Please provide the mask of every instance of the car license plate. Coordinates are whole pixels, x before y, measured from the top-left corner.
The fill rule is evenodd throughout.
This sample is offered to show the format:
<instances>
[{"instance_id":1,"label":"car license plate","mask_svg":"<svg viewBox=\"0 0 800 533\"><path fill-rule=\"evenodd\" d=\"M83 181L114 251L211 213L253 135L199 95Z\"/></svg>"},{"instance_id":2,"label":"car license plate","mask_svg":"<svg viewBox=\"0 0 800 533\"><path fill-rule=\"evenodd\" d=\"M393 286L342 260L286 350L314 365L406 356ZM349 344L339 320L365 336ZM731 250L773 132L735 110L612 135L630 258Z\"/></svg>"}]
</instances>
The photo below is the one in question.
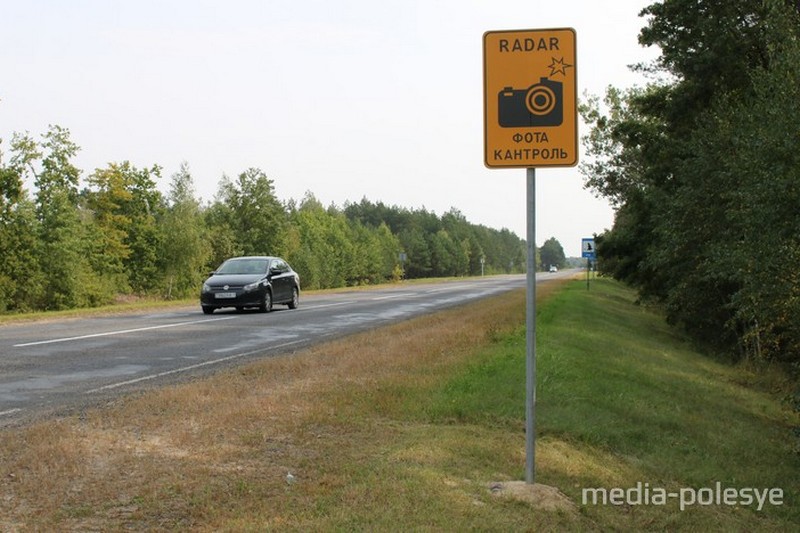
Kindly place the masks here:
<instances>
[{"instance_id":1,"label":"car license plate","mask_svg":"<svg viewBox=\"0 0 800 533\"><path fill-rule=\"evenodd\" d=\"M221 299L230 298L234 298L236 297L236 293L232 292L224 292L220 293L216 293L214 298Z\"/></svg>"}]
</instances>

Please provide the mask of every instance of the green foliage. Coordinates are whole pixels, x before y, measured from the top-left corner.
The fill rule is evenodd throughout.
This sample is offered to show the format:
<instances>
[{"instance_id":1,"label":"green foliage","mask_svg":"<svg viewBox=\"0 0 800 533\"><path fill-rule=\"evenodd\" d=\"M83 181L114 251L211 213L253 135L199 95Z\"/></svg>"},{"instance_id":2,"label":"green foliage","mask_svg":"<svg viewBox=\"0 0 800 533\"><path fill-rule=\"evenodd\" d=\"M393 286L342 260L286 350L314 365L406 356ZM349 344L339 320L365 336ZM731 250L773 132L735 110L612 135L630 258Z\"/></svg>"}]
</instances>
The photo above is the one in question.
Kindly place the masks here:
<instances>
[{"instance_id":1,"label":"green foliage","mask_svg":"<svg viewBox=\"0 0 800 533\"><path fill-rule=\"evenodd\" d=\"M423 230L420 228L415 228L405 229L400 232L399 236L402 248L407 258L404 267L406 273L409 278L421 278L433 276L432 257L429 243Z\"/></svg>"},{"instance_id":2,"label":"green foliage","mask_svg":"<svg viewBox=\"0 0 800 533\"><path fill-rule=\"evenodd\" d=\"M126 207L125 211L132 221L131 229L128 234L128 244L131 250L131 255L125 262L129 281L134 291L142 295L157 290L161 283L158 253L163 235L159 223L164 208L163 197L156 187L156 180L160 178L160 167L155 165L149 169L138 169L132 166L127 161L122 164L132 196L131 201Z\"/></svg>"},{"instance_id":3,"label":"green foliage","mask_svg":"<svg viewBox=\"0 0 800 533\"><path fill-rule=\"evenodd\" d=\"M540 250L540 255L541 267L546 270L551 265L561 268L565 265L566 257L563 248L559 242L555 237L552 237L544 242Z\"/></svg>"},{"instance_id":4,"label":"green foliage","mask_svg":"<svg viewBox=\"0 0 800 533\"><path fill-rule=\"evenodd\" d=\"M800 161L797 150L798 99L800 95L800 21L795 5L783 1L702 3L685 0L668 0L643 10L651 17L640 35L640 43L659 46L663 54L653 69L670 75L665 81L624 92L610 88L602 105L597 98L589 98L581 112L593 128L584 140L590 160L582 166L588 185L611 200L618 208L614 228L597 239L601 269L638 286L642 295L664 303L668 320L681 325L698 340L737 357L800 362L800 279L795 273L800 247L799 189Z\"/></svg>"},{"instance_id":5,"label":"green foliage","mask_svg":"<svg viewBox=\"0 0 800 533\"><path fill-rule=\"evenodd\" d=\"M3 162L2 152L0 152L0 244L0 312L17 311L27 311L36 307L40 297L39 292L43 282L35 249L37 243L38 223L35 214L35 206L28 200L23 181L24 168L19 159L14 159L7 167Z\"/></svg>"},{"instance_id":6,"label":"green foliage","mask_svg":"<svg viewBox=\"0 0 800 533\"><path fill-rule=\"evenodd\" d=\"M313 195L307 194L300 206L291 213L290 218L292 226L296 232L295 248L287 255L287 259L300 274L303 285L309 289L344 286L353 271L353 244L349 239L347 222L343 215L327 211Z\"/></svg>"},{"instance_id":7,"label":"green foliage","mask_svg":"<svg viewBox=\"0 0 800 533\"><path fill-rule=\"evenodd\" d=\"M124 175L118 165L112 164L106 169L98 169L88 177L88 183L95 190L85 190L83 194L87 207L94 217L92 242L97 252L90 255L95 271L110 278L116 278L119 283L118 292L128 292L129 288L124 262L131 256L131 250L127 240L132 224L131 218L124 213L123 206L131 201L132 195L125 182Z\"/></svg>"},{"instance_id":8,"label":"green foliage","mask_svg":"<svg viewBox=\"0 0 800 533\"><path fill-rule=\"evenodd\" d=\"M126 161L120 164L110 163L106 169L98 169L87 179L91 188L83 192L99 230L97 236L101 240L104 251L101 262L95 265L95 270L116 279L120 284L118 291L126 292L128 287L137 293L147 293L157 288L159 280L158 252L162 236L158 223L163 211L163 199L156 187L156 180L160 178L160 169L157 165L149 169L138 169Z\"/></svg>"},{"instance_id":9,"label":"green foliage","mask_svg":"<svg viewBox=\"0 0 800 533\"><path fill-rule=\"evenodd\" d=\"M233 229L227 222L229 214L229 208L221 203L217 202L202 211L203 217L208 233L209 244L211 251L210 255L206 264L206 270L211 271L215 270L223 261L230 257L243 255L243 253Z\"/></svg>"},{"instance_id":10,"label":"green foliage","mask_svg":"<svg viewBox=\"0 0 800 533\"><path fill-rule=\"evenodd\" d=\"M84 252L87 243L78 206L78 184L80 171L70 162L80 148L70 140L68 130L52 125L37 146L28 137L16 145L19 160L24 160L33 176L37 191L35 202L39 233L37 246L38 260L44 279L42 302L46 309L62 309L89 306L94 298L92 285L87 283L91 269L88 259Z\"/></svg>"},{"instance_id":11,"label":"green foliage","mask_svg":"<svg viewBox=\"0 0 800 533\"><path fill-rule=\"evenodd\" d=\"M167 206L160 225L164 236L160 243L159 262L163 274L164 284L160 291L167 299L187 297L196 293L207 274L206 263L211 252L211 248L206 238L207 234L199 203L194 194L194 187L188 164L183 163L177 173L172 176L170 193Z\"/></svg>"},{"instance_id":12,"label":"green foliage","mask_svg":"<svg viewBox=\"0 0 800 533\"><path fill-rule=\"evenodd\" d=\"M36 250L38 235L38 224L33 203L25 198L16 203L7 213L3 213L0 222L0 280L0 311L28 311L36 308L41 300L41 293L44 280Z\"/></svg>"},{"instance_id":13,"label":"green foliage","mask_svg":"<svg viewBox=\"0 0 800 533\"><path fill-rule=\"evenodd\" d=\"M353 245L353 267L349 284L353 285L382 283L392 279L395 267L398 263L398 258L400 246L399 241L391 232L386 224L382 223L376 228L366 226L357 221L348 221Z\"/></svg>"},{"instance_id":14,"label":"green foliage","mask_svg":"<svg viewBox=\"0 0 800 533\"><path fill-rule=\"evenodd\" d=\"M46 206L40 205L39 210L42 216L39 240L39 263L45 275L44 298L50 309L61 309L86 306L88 302L84 299L83 291L86 285L81 285L83 274L89 267L84 251L84 244L88 242L84 236L77 208L70 200L70 195L68 191L53 189L46 191L49 202Z\"/></svg>"},{"instance_id":15,"label":"green foliage","mask_svg":"<svg viewBox=\"0 0 800 533\"><path fill-rule=\"evenodd\" d=\"M479 275L483 272L489 274L495 273L524 272L526 249L524 241L507 229L497 230L469 223L457 209L451 209L440 218L424 209L410 210L380 203L374 204L363 198L359 204L346 204L344 211L349 219L359 221L368 226L376 227L383 222L399 238L401 250L406 257L403 267L407 278L472 275Z\"/></svg>"},{"instance_id":16,"label":"green foliage","mask_svg":"<svg viewBox=\"0 0 800 533\"><path fill-rule=\"evenodd\" d=\"M240 250L242 255L283 255L285 248L285 230L287 222L284 208L275 196L273 183L261 169L251 168L239 174L235 182L223 176L216 201L220 204L215 225L229 227L236 240L236 248Z\"/></svg>"}]
</instances>

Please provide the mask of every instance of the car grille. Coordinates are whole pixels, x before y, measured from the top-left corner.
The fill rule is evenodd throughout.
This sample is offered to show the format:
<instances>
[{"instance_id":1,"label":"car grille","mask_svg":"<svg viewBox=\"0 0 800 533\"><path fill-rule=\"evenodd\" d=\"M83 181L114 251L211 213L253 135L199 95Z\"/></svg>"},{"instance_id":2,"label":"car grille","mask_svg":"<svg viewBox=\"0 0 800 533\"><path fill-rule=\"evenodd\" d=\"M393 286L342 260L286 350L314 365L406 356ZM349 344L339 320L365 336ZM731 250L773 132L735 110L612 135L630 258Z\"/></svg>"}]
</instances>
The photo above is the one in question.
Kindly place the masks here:
<instances>
[{"instance_id":1,"label":"car grille","mask_svg":"<svg viewBox=\"0 0 800 533\"><path fill-rule=\"evenodd\" d=\"M243 289L244 285L227 285L227 289L226 290L224 285L209 285L212 291L239 291Z\"/></svg>"}]
</instances>

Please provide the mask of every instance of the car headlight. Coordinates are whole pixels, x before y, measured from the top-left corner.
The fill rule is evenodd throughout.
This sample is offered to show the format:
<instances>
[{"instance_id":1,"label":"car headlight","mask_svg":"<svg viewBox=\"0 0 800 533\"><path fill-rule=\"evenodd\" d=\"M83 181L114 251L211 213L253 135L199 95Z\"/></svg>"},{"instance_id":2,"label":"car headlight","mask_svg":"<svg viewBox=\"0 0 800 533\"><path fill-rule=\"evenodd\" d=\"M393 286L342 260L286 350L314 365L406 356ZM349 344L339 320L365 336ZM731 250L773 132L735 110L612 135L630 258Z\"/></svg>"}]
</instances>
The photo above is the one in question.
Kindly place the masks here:
<instances>
[{"instance_id":1,"label":"car headlight","mask_svg":"<svg viewBox=\"0 0 800 533\"><path fill-rule=\"evenodd\" d=\"M203 283L202 290L203 293L206 293L211 292L211 288L207 283Z\"/></svg>"},{"instance_id":2,"label":"car headlight","mask_svg":"<svg viewBox=\"0 0 800 533\"><path fill-rule=\"evenodd\" d=\"M262 282L258 281L244 286L243 289L246 292L250 292L256 290L257 290L261 283Z\"/></svg>"}]
</instances>

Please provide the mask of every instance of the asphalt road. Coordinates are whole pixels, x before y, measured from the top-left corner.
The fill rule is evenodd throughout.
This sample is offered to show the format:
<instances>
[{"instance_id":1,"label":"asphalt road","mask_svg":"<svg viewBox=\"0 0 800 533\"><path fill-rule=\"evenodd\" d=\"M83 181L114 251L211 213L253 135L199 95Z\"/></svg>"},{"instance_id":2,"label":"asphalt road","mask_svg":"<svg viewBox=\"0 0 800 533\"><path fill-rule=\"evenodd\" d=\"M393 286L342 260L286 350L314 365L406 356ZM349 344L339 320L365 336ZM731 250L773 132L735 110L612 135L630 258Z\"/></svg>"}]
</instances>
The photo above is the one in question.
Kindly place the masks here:
<instances>
[{"instance_id":1,"label":"asphalt road","mask_svg":"<svg viewBox=\"0 0 800 533\"><path fill-rule=\"evenodd\" d=\"M272 313L220 311L208 316L202 314L199 305L152 312L36 322L0 326L0 427L20 424L40 417L73 412L112 400L119 395L169 383L215 371L223 367L263 357L284 354L318 343L451 307L499 296L511 290L525 287L526 281L523 275L494 277L376 289L301 296L301 306L294 311L278 305ZM571 275L568 271L554 274L542 273L537 278L538 283Z\"/></svg>"}]
</instances>

